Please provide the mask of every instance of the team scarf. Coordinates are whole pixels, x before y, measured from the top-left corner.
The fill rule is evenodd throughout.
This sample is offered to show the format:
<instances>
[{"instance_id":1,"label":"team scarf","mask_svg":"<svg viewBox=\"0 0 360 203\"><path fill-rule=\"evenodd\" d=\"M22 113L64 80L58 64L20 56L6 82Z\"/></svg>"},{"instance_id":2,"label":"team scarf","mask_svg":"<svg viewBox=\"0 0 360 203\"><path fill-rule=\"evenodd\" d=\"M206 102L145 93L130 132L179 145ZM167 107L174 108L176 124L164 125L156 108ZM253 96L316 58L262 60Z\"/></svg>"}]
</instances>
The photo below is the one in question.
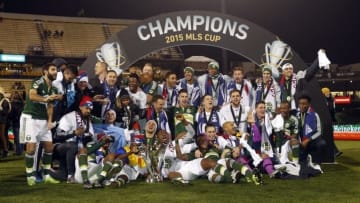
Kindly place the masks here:
<instances>
[{"instance_id":1,"label":"team scarf","mask_svg":"<svg viewBox=\"0 0 360 203\"><path fill-rule=\"evenodd\" d=\"M310 139L312 135L316 133L317 131L317 120L315 110L314 112L313 108L309 107L308 111L305 113L305 117L303 123L301 119L301 114L299 111L298 114L297 113L300 123L301 121L300 130L301 128L300 136L301 140L303 140Z\"/></svg>"},{"instance_id":2,"label":"team scarf","mask_svg":"<svg viewBox=\"0 0 360 203\"><path fill-rule=\"evenodd\" d=\"M257 84L256 95L256 102L263 101L266 103L266 109L269 110L269 103L271 106L271 111L274 112L276 107L276 102L275 89L275 85L273 80L272 77L270 81L265 87L265 83L261 82Z\"/></svg>"},{"instance_id":3,"label":"team scarf","mask_svg":"<svg viewBox=\"0 0 360 203\"><path fill-rule=\"evenodd\" d=\"M107 99L108 97L110 101L106 106L104 110L104 113L108 111L109 109L113 109L115 108L116 94L118 90L119 89L115 86L116 87L109 87L106 81L104 81L103 86L104 91L104 95Z\"/></svg>"},{"instance_id":4,"label":"team scarf","mask_svg":"<svg viewBox=\"0 0 360 203\"><path fill-rule=\"evenodd\" d=\"M205 134L205 128L207 124L211 124L215 126L217 134L218 132L219 134L221 126L220 122L220 118L218 113L216 110L212 109L208 120L206 119L206 115L205 111L201 112L198 113L197 122L197 135L204 134Z\"/></svg>"},{"instance_id":5,"label":"team scarf","mask_svg":"<svg viewBox=\"0 0 360 203\"><path fill-rule=\"evenodd\" d=\"M295 109L296 107L294 96L296 91L297 81L296 76L297 75L293 74L290 80L290 84L286 84L287 80L286 82L285 76L282 76L280 79L279 84L281 91L281 101L283 101L291 102L291 109ZM292 100L288 101L288 96Z\"/></svg>"},{"instance_id":6,"label":"team scarf","mask_svg":"<svg viewBox=\"0 0 360 203\"><path fill-rule=\"evenodd\" d=\"M226 83L224 79L220 73L217 77L218 79L218 81L216 87L214 85L212 81L213 79L208 75L206 76L205 89L205 95L212 95L213 97L213 92L215 92L215 96L214 99L217 99L217 106L222 106L225 101L226 97Z\"/></svg>"},{"instance_id":7,"label":"team scarf","mask_svg":"<svg viewBox=\"0 0 360 203\"><path fill-rule=\"evenodd\" d=\"M269 120L265 114L265 121L261 126L261 123L259 119L258 119L256 115L254 115L255 119L255 124L251 126L252 134L252 146L254 149L258 154L263 153L264 153L271 157L273 156L273 152L269 138L271 134L272 130L271 124Z\"/></svg>"},{"instance_id":8,"label":"team scarf","mask_svg":"<svg viewBox=\"0 0 360 203\"><path fill-rule=\"evenodd\" d=\"M241 83L240 94L243 98L248 97L249 97L249 88L247 84L245 83L245 79L243 79ZM237 89L235 80L232 80L227 86L227 96L231 97L230 96L230 92L235 89ZM230 100L228 99L227 99L228 101Z\"/></svg>"},{"instance_id":9,"label":"team scarf","mask_svg":"<svg viewBox=\"0 0 360 203\"><path fill-rule=\"evenodd\" d=\"M151 120L155 120L157 124L157 130L161 130L162 129L166 130L168 125L168 119L166 114L165 111L162 110L158 115L153 107L154 106L150 106L146 111L146 117L147 121Z\"/></svg>"},{"instance_id":10,"label":"team scarf","mask_svg":"<svg viewBox=\"0 0 360 203\"><path fill-rule=\"evenodd\" d=\"M167 105L166 107L168 108L172 106L176 106L178 97L178 91L175 86L173 89L171 95L169 95L169 93L166 82L164 82L162 91L162 95L163 97L166 101Z\"/></svg>"},{"instance_id":11,"label":"team scarf","mask_svg":"<svg viewBox=\"0 0 360 203\"><path fill-rule=\"evenodd\" d=\"M84 148L83 141L85 136L90 136L89 132L90 124L90 120L89 118L85 119L83 119L80 113L81 112L76 111L75 114L76 125L76 129L80 128L84 128L85 129L84 134L83 136L76 136L76 141L78 145L79 148Z\"/></svg>"},{"instance_id":12,"label":"team scarf","mask_svg":"<svg viewBox=\"0 0 360 203\"><path fill-rule=\"evenodd\" d=\"M187 87L187 83L185 79L186 78L184 78L180 80L180 84L179 84L181 89L186 89L188 93L190 100L189 99L189 104L193 106L199 106L200 104L200 87L197 81L195 79L193 85L193 89L189 92Z\"/></svg>"}]
</instances>

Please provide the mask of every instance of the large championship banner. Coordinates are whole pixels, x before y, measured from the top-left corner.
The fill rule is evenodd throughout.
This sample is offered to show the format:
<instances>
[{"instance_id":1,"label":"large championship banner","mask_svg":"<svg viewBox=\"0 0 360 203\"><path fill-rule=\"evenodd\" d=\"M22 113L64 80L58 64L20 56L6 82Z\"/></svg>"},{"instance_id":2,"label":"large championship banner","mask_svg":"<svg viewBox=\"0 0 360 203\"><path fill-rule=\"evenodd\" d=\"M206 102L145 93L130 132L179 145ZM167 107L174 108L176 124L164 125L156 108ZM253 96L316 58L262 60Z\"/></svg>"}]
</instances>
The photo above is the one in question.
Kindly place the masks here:
<instances>
[{"instance_id":1,"label":"large championship banner","mask_svg":"<svg viewBox=\"0 0 360 203\"><path fill-rule=\"evenodd\" d=\"M92 78L94 64L99 60L106 62L110 68L115 70L119 74L131 65L151 52L167 47L187 45L200 45L218 47L228 50L243 56L260 66L265 63L270 64L276 69L282 65L285 61L294 64L294 71L305 70L306 66L302 59L285 43L279 40L276 35L253 23L236 17L213 12L199 11L183 11L179 12L168 13L149 18L138 23L131 25L127 28L119 32L107 41L92 54L87 59L82 66ZM319 85L316 80L312 80L304 86L305 90L313 99L312 105L319 114L322 121L323 129L323 137L327 143L327 147L323 153L314 156L314 161L329 162L334 162L332 125L329 113L326 107L324 98L321 93ZM314 59L318 56L314 53Z\"/></svg>"}]
</instances>

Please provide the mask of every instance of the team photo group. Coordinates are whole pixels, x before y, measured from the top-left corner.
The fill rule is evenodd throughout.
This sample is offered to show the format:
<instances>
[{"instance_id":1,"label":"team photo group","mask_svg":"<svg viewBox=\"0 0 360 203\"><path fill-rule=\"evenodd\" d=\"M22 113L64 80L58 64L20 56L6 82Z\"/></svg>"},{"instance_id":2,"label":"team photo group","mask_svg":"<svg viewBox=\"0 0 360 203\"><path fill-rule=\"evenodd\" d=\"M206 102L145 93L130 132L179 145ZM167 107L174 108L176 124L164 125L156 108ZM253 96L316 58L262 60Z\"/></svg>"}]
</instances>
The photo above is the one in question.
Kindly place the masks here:
<instances>
[{"instance_id":1,"label":"team photo group","mask_svg":"<svg viewBox=\"0 0 360 203\"><path fill-rule=\"evenodd\" d=\"M34 80L26 94L25 106L20 118L19 138L21 143L25 143L25 164L28 186L34 186L40 182L54 184L62 182L82 184L85 189L112 187L123 187L131 181L142 180L149 183L164 182L189 185L197 178L204 178L213 183L251 184L262 185L267 178L292 179L304 179L324 173L318 163L314 163L311 154L321 150L326 144L322 137L321 119L311 105L313 99L301 86L311 80L320 68L327 67L331 63L323 50L319 50L313 63L307 69L297 72L291 63L286 63L275 69L268 65L262 66L262 75L251 81L247 79L243 68L239 66L231 67L230 75L222 74L220 64L215 61L208 63L206 74L196 75L195 68L187 66L181 71L183 75L172 71L165 73L163 81L156 80L154 66L148 62L142 67L131 67L127 72L120 75L104 62L99 61L90 69L94 73L88 73L58 57L43 67L43 76Z\"/></svg>"}]
</instances>

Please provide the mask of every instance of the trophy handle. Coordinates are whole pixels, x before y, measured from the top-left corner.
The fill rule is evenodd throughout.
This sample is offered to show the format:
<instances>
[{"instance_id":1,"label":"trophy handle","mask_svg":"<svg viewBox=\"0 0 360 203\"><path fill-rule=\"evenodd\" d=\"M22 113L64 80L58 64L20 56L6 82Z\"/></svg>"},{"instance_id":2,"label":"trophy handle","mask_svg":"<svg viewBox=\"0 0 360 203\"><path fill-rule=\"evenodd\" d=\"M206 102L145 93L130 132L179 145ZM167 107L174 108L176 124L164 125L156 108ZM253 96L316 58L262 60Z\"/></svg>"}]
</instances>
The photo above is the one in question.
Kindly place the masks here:
<instances>
[{"instance_id":1,"label":"trophy handle","mask_svg":"<svg viewBox=\"0 0 360 203\"><path fill-rule=\"evenodd\" d=\"M278 63L280 67L281 65L287 58L291 51L291 48L288 46L286 46L287 50L283 57L281 58L279 62Z\"/></svg>"},{"instance_id":2,"label":"trophy handle","mask_svg":"<svg viewBox=\"0 0 360 203\"><path fill-rule=\"evenodd\" d=\"M96 52L96 56L99 61L104 62L104 59L101 52L98 50Z\"/></svg>"},{"instance_id":3,"label":"trophy handle","mask_svg":"<svg viewBox=\"0 0 360 203\"><path fill-rule=\"evenodd\" d=\"M270 43L266 43L265 46L265 51L266 63L269 64L270 64L270 57L269 52L271 45Z\"/></svg>"}]
</instances>

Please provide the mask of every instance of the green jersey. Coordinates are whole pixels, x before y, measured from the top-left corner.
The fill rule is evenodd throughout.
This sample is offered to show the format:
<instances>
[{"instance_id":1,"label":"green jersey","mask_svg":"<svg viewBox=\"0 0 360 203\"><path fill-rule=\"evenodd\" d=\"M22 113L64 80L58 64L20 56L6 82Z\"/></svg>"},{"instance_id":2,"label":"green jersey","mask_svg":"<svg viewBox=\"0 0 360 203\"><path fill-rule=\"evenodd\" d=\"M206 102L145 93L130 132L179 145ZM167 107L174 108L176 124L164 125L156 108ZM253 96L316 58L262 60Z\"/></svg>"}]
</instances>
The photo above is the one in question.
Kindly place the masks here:
<instances>
[{"instance_id":1,"label":"green jersey","mask_svg":"<svg viewBox=\"0 0 360 203\"><path fill-rule=\"evenodd\" d=\"M185 108L179 107L175 107L173 108L174 116L175 136L176 135L181 132L186 132L185 126L184 125L180 120L176 119L176 115L179 114L183 114L186 121L190 123L193 127L194 129L194 123L196 111L196 108L192 106L189 106Z\"/></svg>"},{"instance_id":2,"label":"green jersey","mask_svg":"<svg viewBox=\"0 0 360 203\"><path fill-rule=\"evenodd\" d=\"M27 93L25 105L23 112L24 114L28 114L32 116L33 119L46 120L48 119L47 108L47 104L48 103L31 101L29 97L29 93L28 95ZM31 89L35 89L37 93L39 96L46 97L57 93L57 89L56 88L51 86L49 87L46 82L44 76L41 77L41 78L34 80L30 88Z\"/></svg>"}]
</instances>

